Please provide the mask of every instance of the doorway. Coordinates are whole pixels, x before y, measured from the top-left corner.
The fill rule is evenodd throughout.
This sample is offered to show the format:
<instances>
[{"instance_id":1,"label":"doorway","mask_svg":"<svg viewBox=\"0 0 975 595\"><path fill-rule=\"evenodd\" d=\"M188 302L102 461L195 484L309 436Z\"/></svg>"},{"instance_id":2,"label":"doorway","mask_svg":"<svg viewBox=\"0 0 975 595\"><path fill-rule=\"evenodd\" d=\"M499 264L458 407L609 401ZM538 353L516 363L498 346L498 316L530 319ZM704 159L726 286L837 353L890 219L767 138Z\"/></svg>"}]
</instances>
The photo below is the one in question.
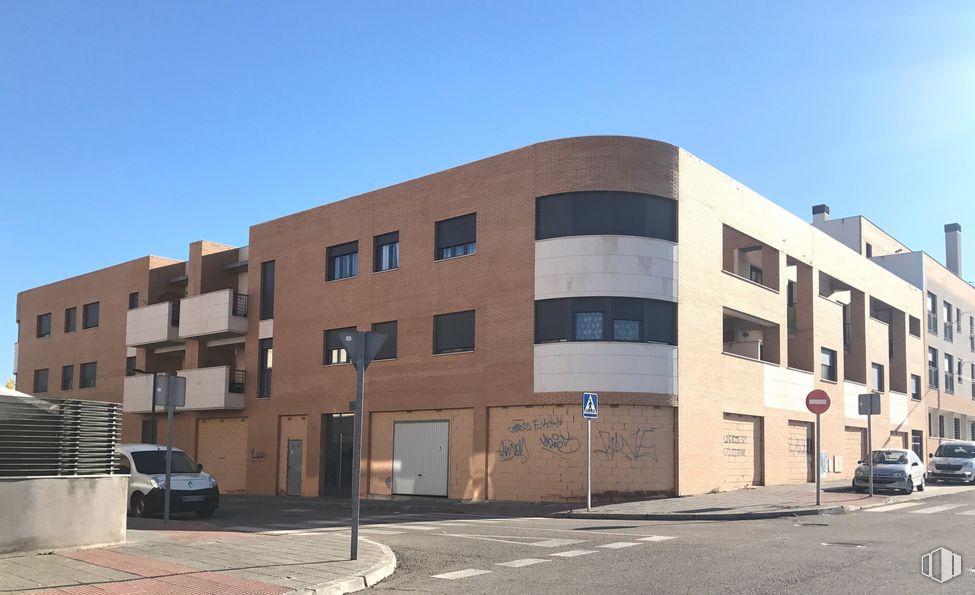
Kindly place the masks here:
<instances>
[{"instance_id":1,"label":"doorway","mask_svg":"<svg viewBox=\"0 0 975 595\"><path fill-rule=\"evenodd\" d=\"M287 443L286 495L290 496L301 496L303 440L289 439Z\"/></svg>"},{"instance_id":2,"label":"doorway","mask_svg":"<svg viewBox=\"0 0 975 595\"><path fill-rule=\"evenodd\" d=\"M350 413L324 414L322 418L321 430L322 434L321 438L322 450L320 475L322 479L320 485L320 496L331 497L351 498L353 471L353 446L354 414Z\"/></svg>"}]
</instances>

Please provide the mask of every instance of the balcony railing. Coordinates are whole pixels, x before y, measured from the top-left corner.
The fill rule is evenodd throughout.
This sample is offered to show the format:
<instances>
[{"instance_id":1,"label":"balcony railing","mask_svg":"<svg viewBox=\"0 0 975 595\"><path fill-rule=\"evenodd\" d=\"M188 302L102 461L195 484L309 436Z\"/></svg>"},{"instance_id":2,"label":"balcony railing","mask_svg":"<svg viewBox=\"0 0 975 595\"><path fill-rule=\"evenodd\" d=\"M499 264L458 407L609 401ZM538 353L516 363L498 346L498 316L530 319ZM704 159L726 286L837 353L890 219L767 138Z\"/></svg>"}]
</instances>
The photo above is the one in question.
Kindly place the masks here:
<instances>
[{"instance_id":1,"label":"balcony railing","mask_svg":"<svg viewBox=\"0 0 975 595\"><path fill-rule=\"evenodd\" d=\"M246 374L245 370L235 369L231 371L229 386L229 392L237 394L244 393Z\"/></svg>"},{"instance_id":2,"label":"balcony railing","mask_svg":"<svg viewBox=\"0 0 975 595\"><path fill-rule=\"evenodd\" d=\"M953 342L954 326L952 322L948 321L944 323L944 337L946 341Z\"/></svg>"},{"instance_id":3,"label":"balcony railing","mask_svg":"<svg viewBox=\"0 0 975 595\"><path fill-rule=\"evenodd\" d=\"M175 301L170 303L171 304L170 319L170 325L178 328L180 319L180 301Z\"/></svg>"},{"instance_id":4,"label":"balcony railing","mask_svg":"<svg viewBox=\"0 0 975 595\"><path fill-rule=\"evenodd\" d=\"M235 291L233 296L232 313L233 316L246 317L248 313L248 295L241 293Z\"/></svg>"},{"instance_id":5,"label":"balcony railing","mask_svg":"<svg viewBox=\"0 0 975 595\"><path fill-rule=\"evenodd\" d=\"M928 375L929 381L929 386L934 388L938 388L938 380L939 372L937 367L933 366L929 366L929 371Z\"/></svg>"},{"instance_id":6,"label":"balcony railing","mask_svg":"<svg viewBox=\"0 0 975 595\"><path fill-rule=\"evenodd\" d=\"M937 334L938 330L937 317L937 313L929 311L928 313L928 330L929 332Z\"/></svg>"},{"instance_id":7,"label":"balcony railing","mask_svg":"<svg viewBox=\"0 0 975 595\"><path fill-rule=\"evenodd\" d=\"M955 382L953 373L949 371L945 371L945 384L944 388L946 392L953 393L955 386Z\"/></svg>"}]
</instances>

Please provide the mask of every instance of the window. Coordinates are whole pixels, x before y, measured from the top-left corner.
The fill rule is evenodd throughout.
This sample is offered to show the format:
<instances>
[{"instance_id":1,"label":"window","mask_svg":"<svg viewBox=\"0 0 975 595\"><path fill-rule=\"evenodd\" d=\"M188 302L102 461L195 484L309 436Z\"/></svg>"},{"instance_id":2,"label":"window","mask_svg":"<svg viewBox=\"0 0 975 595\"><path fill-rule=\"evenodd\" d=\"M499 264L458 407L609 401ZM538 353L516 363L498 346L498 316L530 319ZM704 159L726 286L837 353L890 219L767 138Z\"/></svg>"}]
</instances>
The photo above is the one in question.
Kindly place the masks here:
<instances>
[{"instance_id":1,"label":"window","mask_svg":"<svg viewBox=\"0 0 975 595\"><path fill-rule=\"evenodd\" d=\"M866 243L865 246L866 257L869 258L873 256L873 247L870 243Z\"/></svg>"},{"instance_id":2,"label":"window","mask_svg":"<svg viewBox=\"0 0 975 595\"><path fill-rule=\"evenodd\" d=\"M49 337L51 334L51 312L37 316L36 333L37 338Z\"/></svg>"},{"instance_id":3,"label":"window","mask_svg":"<svg viewBox=\"0 0 975 595\"><path fill-rule=\"evenodd\" d=\"M398 231L376 236L374 239L374 271L378 272L397 269L399 260L399 236Z\"/></svg>"},{"instance_id":4,"label":"window","mask_svg":"<svg viewBox=\"0 0 975 595\"><path fill-rule=\"evenodd\" d=\"M953 393L954 391L954 360L953 356L945 353L944 358L945 369L944 373L945 383L944 388L946 392Z\"/></svg>"},{"instance_id":5,"label":"window","mask_svg":"<svg viewBox=\"0 0 975 595\"><path fill-rule=\"evenodd\" d=\"M970 440L975 441L975 422L971 422Z\"/></svg>"},{"instance_id":6,"label":"window","mask_svg":"<svg viewBox=\"0 0 975 595\"><path fill-rule=\"evenodd\" d=\"M97 363L82 363L80 366L80 379L79 388L85 389L86 388L94 388L96 384Z\"/></svg>"},{"instance_id":7,"label":"window","mask_svg":"<svg viewBox=\"0 0 975 595\"><path fill-rule=\"evenodd\" d=\"M878 392L885 392L885 381L884 366L873 362L872 367L872 371L873 389Z\"/></svg>"},{"instance_id":8,"label":"window","mask_svg":"<svg viewBox=\"0 0 975 595\"><path fill-rule=\"evenodd\" d=\"M921 380L920 376L911 374L911 396L913 400L921 400Z\"/></svg>"},{"instance_id":9,"label":"window","mask_svg":"<svg viewBox=\"0 0 975 595\"><path fill-rule=\"evenodd\" d=\"M939 384L938 379L939 372L938 365L938 350L929 347L928 368L928 375L929 387L938 388Z\"/></svg>"},{"instance_id":10,"label":"window","mask_svg":"<svg viewBox=\"0 0 975 595\"><path fill-rule=\"evenodd\" d=\"M435 260L442 260L476 253L476 213L470 214L436 222L435 227Z\"/></svg>"},{"instance_id":11,"label":"window","mask_svg":"<svg viewBox=\"0 0 975 595\"><path fill-rule=\"evenodd\" d=\"M259 340L258 348L259 354L259 369L258 398L269 398L271 393L273 355L273 340L269 338Z\"/></svg>"},{"instance_id":12,"label":"window","mask_svg":"<svg viewBox=\"0 0 975 595\"><path fill-rule=\"evenodd\" d=\"M750 265L749 270L749 279L754 282L759 284L763 284L763 274L762 269L753 265Z\"/></svg>"},{"instance_id":13,"label":"window","mask_svg":"<svg viewBox=\"0 0 975 595\"><path fill-rule=\"evenodd\" d=\"M275 261L272 260L261 263L260 296L260 320L268 320L274 318L275 269Z\"/></svg>"},{"instance_id":14,"label":"window","mask_svg":"<svg viewBox=\"0 0 975 595\"><path fill-rule=\"evenodd\" d=\"M852 350L852 311L848 304L844 304L842 307L843 327L843 334L844 352L847 353Z\"/></svg>"},{"instance_id":15,"label":"window","mask_svg":"<svg viewBox=\"0 0 975 595\"><path fill-rule=\"evenodd\" d=\"M145 444L153 444L156 442L154 429L154 419L142 419L141 438L141 442Z\"/></svg>"},{"instance_id":16,"label":"window","mask_svg":"<svg viewBox=\"0 0 975 595\"><path fill-rule=\"evenodd\" d=\"M348 355L341 340L342 334L357 331L356 327L346 327L332 330L326 330L324 334L324 351L323 364L327 365L342 364L349 363Z\"/></svg>"},{"instance_id":17,"label":"window","mask_svg":"<svg viewBox=\"0 0 975 595\"><path fill-rule=\"evenodd\" d=\"M434 327L433 354L439 354L473 351L475 344L475 311L469 311L434 315Z\"/></svg>"},{"instance_id":18,"label":"window","mask_svg":"<svg viewBox=\"0 0 975 595\"><path fill-rule=\"evenodd\" d=\"M920 335L920 321L917 317L909 316L909 332L912 336L919 337Z\"/></svg>"},{"instance_id":19,"label":"window","mask_svg":"<svg viewBox=\"0 0 975 595\"><path fill-rule=\"evenodd\" d=\"M929 436L933 436L934 435L933 430L933 420L932 413L928 412L928 432Z\"/></svg>"},{"instance_id":20,"label":"window","mask_svg":"<svg viewBox=\"0 0 975 595\"><path fill-rule=\"evenodd\" d=\"M128 297L128 309L137 309L139 306L139 292L131 292Z\"/></svg>"},{"instance_id":21,"label":"window","mask_svg":"<svg viewBox=\"0 0 975 595\"><path fill-rule=\"evenodd\" d=\"M944 415L939 415L939 437L945 437L945 420Z\"/></svg>"},{"instance_id":22,"label":"window","mask_svg":"<svg viewBox=\"0 0 975 595\"><path fill-rule=\"evenodd\" d=\"M33 380L33 393L46 393L48 390L48 369L38 369L34 371Z\"/></svg>"},{"instance_id":23,"label":"window","mask_svg":"<svg viewBox=\"0 0 975 595\"><path fill-rule=\"evenodd\" d=\"M975 363L971 363L970 368L971 366L971 374L970 378L971 384L972 399L975 400Z\"/></svg>"},{"instance_id":24,"label":"window","mask_svg":"<svg viewBox=\"0 0 975 595\"><path fill-rule=\"evenodd\" d=\"M85 329L94 328L99 326L99 301L83 305L83 315L82 328Z\"/></svg>"},{"instance_id":25,"label":"window","mask_svg":"<svg viewBox=\"0 0 975 595\"><path fill-rule=\"evenodd\" d=\"M69 391L73 389L73 377L74 365L66 365L62 367L61 382L61 391Z\"/></svg>"},{"instance_id":26,"label":"window","mask_svg":"<svg viewBox=\"0 0 975 595\"><path fill-rule=\"evenodd\" d=\"M355 241L333 246L327 248L327 280L330 281L356 277L358 274L358 241Z\"/></svg>"},{"instance_id":27,"label":"window","mask_svg":"<svg viewBox=\"0 0 975 595\"><path fill-rule=\"evenodd\" d=\"M610 191L584 191L559 194L541 197L536 200L536 239L540 240L558 237L589 235L624 235L656 238L677 242L677 201L647 194Z\"/></svg>"},{"instance_id":28,"label":"window","mask_svg":"<svg viewBox=\"0 0 975 595\"><path fill-rule=\"evenodd\" d=\"M960 418L954 418L953 423L953 435L954 439L961 439L961 433Z\"/></svg>"},{"instance_id":29,"label":"window","mask_svg":"<svg viewBox=\"0 0 975 595\"><path fill-rule=\"evenodd\" d=\"M923 447L922 449L923 437L922 432L917 430L912 430L911 434L912 444L912 449L916 455L921 459L923 455ZM930 434L930 428L929 431Z\"/></svg>"},{"instance_id":30,"label":"window","mask_svg":"<svg viewBox=\"0 0 975 595\"><path fill-rule=\"evenodd\" d=\"M64 330L65 333L74 332L76 329L76 308L74 307L65 309Z\"/></svg>"},{"instance_id":31,"label":"window","mask_svg":"<svg viewBox=\"0 0 975 595\"><path fill-rule=\"evenodd\" d=\"M397 356L397 321L388 321L390 322L374 323L371 330L386 335L386 339L374 358L376 360L395 359Z\"/></svg>"},{"instance_id":32,"label":"window","mask_svg":"<svg viewBox=\"0 0 975 595\"><path fill-rule=\"evenodd\" d=\"M944 337L946 341L953 342L954 326L953 322L954 314L953 306L948 301L943 302L944 316Z\"/></svg>"},{"instance_id":33,"label":"window","mask_svg":"<svg viewBox=\"0 0 975 595\"><path fill-rule=\"evenodd\" d=\"M931 333L938 334L937 300L937 296L929 291L927 294L927 301L928 331Z\"/></svg>"},{"instance_id":34,"label":"window","mask_svg":"<svg viewBox=\"0 0 975 595\"><path fill-rule=\"evenodd\" d=\"M136 356L131 356L126 358L125 376L134 376L136 373Z\"/></svg>"},{"instance_id":35,"label":"window","mask_svg":"<svg viewBox=\"0 0 975 595\"><path fill-rule=\"evenodd\" d=\"M570 341L600 341L605 340L635 342L649 342L676 345L676 303L648 299L613 297L579 297L535 301L535 343Z\"/></svg>"},{"instance_id":36,"label":"window","mask_svg":"<svg viewBox=\"0 0 975 595\"><path fill-rule=\"evenodd\" d=\"M836 351L826 348L821 348L821 376L823 380L833 381L837 381L837 362Z\"/></svg>"}]
</instances>

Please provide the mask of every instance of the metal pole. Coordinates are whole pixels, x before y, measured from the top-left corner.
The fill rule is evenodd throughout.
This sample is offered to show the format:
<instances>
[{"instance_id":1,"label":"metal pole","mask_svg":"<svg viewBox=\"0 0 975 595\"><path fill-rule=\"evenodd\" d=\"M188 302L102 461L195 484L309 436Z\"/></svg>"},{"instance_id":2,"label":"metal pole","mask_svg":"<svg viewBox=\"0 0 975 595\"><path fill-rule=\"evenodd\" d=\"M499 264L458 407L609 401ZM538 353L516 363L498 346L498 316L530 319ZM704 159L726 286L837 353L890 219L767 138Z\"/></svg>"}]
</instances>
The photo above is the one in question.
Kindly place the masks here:
<instances>
[{"instance_id":1,"label":"metal pole","mask_svg":"<svg viewBox=\"0 0 975 595\"><path fill-rule=\"evenodd\" d=\"M587 511L591 511L591 492L592 494L591 485L592 482L591 469L591 418L587 418L587 423Z\"/></svg>"},{"instance_id":2,"label":"metal pole","mask_svg":"<svg viewBox=\"0 0 975 595\"><path fill-rule=\"evenodd\" d=\"M338 472L338 497L342 497L342 468L344 441L343 437L343 433L339 432L339 443Z\"/></svg>"},{"instance_id":3,"label":"metal pole","mask_svg":"<svg viewBox=\"0 0 975 595\"><path fill-rule=\"evenodd\" d=\"M364 346L365 340L364 332L359 332L362 345L357 355L356 378L356 408L354 414L352 501L351 560L357 560L357 547L360 507L360 486L362 422L365 362L365 350Z\"/></svg>"},{"instance_id":4,"label":"metal pole","mask_svg":"<svg viewBox=\"0 0 975 595\"><path fill-rule=\"evenodd\" d=\"M174 405L172 397L172 391L167 391L167 440L166 463L166 481L164 493L164 513L163 522L168 523L170 515L170 499L172 463L173 427Z\"/></svg>"},{"instance_id":5,"label":"metal pole","mask_svg":"<svg viewBox=\"0 0 975 595\"><path fill-rule=\"evenodd\" d=\"M816 431L815 450L814 454L816 462L816 506L821 506L821 462L819 453L821 449L821 429L820 414L816 414Z\"/></svg>"},{"instance_id":6,"label":"metal pole","mask_svg":"<svg viewBox=\"0 0 975 595\"><path fill-rule=\"evenodd\" d=\"M157 383L156 374L153 374L153 397L151 401L151 444L158 444L157 436L156 407L155 398Z\"/></svg>"},{"instance_id":7,"label":"metal pole","mask_svg":"<svg viewBox=\"0 0 975 595\"><path fill-rule=\"evenodd\" d=\"M872 415L868 413L868 461L870 477L869 486L869 495L874 496L873 468L872 445Z\"/></svg>"}]
</instances>

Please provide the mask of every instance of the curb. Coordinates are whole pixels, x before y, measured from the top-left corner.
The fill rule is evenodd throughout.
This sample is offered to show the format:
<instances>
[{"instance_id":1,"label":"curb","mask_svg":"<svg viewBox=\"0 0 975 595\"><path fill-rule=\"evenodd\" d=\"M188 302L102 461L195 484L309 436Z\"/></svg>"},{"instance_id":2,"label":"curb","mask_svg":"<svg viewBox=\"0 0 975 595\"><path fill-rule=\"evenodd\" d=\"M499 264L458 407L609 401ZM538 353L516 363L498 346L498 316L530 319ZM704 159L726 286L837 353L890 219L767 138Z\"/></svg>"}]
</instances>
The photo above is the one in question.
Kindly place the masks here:
<instances>
[{"instance_id":1,"label":"curb","mask_svg":"<svg viewBox=\"0 0 975 595\"><path fill-rule=\"evenodd\" d=\"M290 592L286 595L341 595L358 591L371 587L394 573L397 565L397 560L392 550L386 545L361 537L360 541L374 545L380 548L383 553L382 560L365 571L343 579L340 579Z\"/></svg>"},{"instance_id":2,"label":"curb","mask_svg":"<svg viewBox=\"0 0 975 595\"><path fill-rule=\"evenodd\" d=\"M834 506L785 509L780 510L730 513L617 513L581 512L571 511L552 516L577 519L628 520L685 521L729 521L756 520L798 516L842 514L849 512L846 506Z\"/></svg>"}]
</instances>

